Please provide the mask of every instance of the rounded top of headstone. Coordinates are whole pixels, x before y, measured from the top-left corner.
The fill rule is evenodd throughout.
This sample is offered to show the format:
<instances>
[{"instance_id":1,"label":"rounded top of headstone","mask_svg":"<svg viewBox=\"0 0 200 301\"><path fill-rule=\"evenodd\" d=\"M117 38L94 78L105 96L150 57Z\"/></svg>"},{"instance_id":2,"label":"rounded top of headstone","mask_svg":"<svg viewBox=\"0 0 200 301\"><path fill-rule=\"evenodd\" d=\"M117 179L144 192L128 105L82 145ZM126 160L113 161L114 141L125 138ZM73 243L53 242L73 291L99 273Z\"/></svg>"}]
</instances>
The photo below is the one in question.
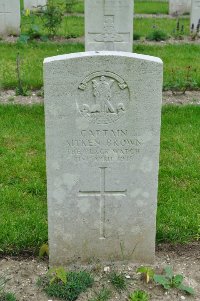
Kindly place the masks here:
<instances>
[{"instance_id":1,"label":"rounded top of headstone","mask_svg":"<svg viewBox=\"0 0 200 301\"><path fill-rule=\"evenodd\" d=\"M83 58L88 57L92 57L105 56L110 57L124 57L141 60L154 62L157 63L161 64L163 63L161 59L157 57L146 55L134 53L125 52L111 51L90 51L88 52L83 52L67 54L50 57L44 59L44 64L51 63L55 61L62 61L72 59Z\"/></svg>"}]
</instances>

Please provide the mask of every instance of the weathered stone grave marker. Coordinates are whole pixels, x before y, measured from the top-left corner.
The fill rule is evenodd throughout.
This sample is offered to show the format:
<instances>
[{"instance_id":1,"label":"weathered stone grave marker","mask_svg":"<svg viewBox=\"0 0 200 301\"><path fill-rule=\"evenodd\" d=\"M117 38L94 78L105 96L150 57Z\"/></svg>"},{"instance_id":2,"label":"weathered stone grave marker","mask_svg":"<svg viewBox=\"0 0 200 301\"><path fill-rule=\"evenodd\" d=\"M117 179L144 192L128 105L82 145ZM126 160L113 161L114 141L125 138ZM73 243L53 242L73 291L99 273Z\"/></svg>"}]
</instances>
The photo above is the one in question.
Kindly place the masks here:
<instances>
[{"instance_id":1,"label":"weathered stone grave marker","mask_svg":"<svg viewBox=\"0 0 200 301\"><path fill-rule=\"evenodd\" d=\"M185 13L190 13L191 7L191 0L170 0L169 3L169 12L172 16L174 14L181 15Z\"/></svg>"},{"instance_id":2,"label":"weathered stone grave marker","mask_svg":"<svg viewBox=\"0 0 200 301\"><path fill-rule=\"evenodd\" d=\"M18 0L0 0L0 34L1 36L13 34L14 35L19 35L20 31L20 1Z\"/></svg>"},{"instance_id":3,"label":"weathered stone grave marker","mask_svg":"<svg viewBox=\"0 0 200 301\"><path fill-rule=\"evenodd\" d=\"M45 6L47 2L47 0L24 0L24 9L31 9L29 10L35 9L39 6Z\"/></svg>"},{"instance_id":4,"label":"weathered stone grave marker","mask_svg":"<svg viewBox=\"0 0 200 301\"><path fill-rule=\"evenodd\" d=\"M50 265L63 265L72 261L105 260L122 260L126 259L146 263L153 261L155 249L155 240L159 154L160 125L162 86L162 63L160 59L152 57L124 52L102 52L79 53L59 56L45 59L44 64L44 78L45 102L47 170L49 237Z\"/></svg>"},{"instance_id":5,"label":"weathered stone grave marker","mask_svg":"<svg viewBox=\"0 0 200 301\"><path fill-rule=\"evenodd\" d=\"M95 50L93 51L104 50L125 51L132 52L133 36L133 0L85 0L85 45L86 51Z\"/></svg>"},{"instance_id":6,"label":"weathered stone grave marker","mask_svg":"<svg viewBox=\"0 0 200 301\"><path fill-rule=\"evenodd\" d=\"M200 34L200 0L192 0L191 15L190 24L192 31L196 32L197 31L199 30L199 36ZM198 26L199 28L199 29L197 28Z\"/></svg>"}]
</instances>

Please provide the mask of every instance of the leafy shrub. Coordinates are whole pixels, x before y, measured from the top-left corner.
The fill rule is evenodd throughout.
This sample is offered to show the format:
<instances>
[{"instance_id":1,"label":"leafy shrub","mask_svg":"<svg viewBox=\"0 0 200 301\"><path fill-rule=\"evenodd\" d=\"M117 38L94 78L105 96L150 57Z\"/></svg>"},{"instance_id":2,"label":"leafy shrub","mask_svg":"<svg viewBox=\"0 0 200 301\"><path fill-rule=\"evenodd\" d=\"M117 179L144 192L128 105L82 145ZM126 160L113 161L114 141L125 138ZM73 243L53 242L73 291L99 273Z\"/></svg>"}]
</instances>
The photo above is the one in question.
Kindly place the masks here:
<instances>
[{"instance_id":1,"label":"leafy shrub","mask_svg":"<svg viewBox=\"0 0 200 301\"><path fill-rule=\"evenodd\" d=\"M56 33L58 28L62 21L63 14L61 8L58 6L54 4L53 0L49 0L47 3L46 7L47 8L40 12L42 17L44 27L47 29L50 36L54 36Z\"/></svg>"},{"instance_id":2,"label":"leafy shrub","mask_svg":"<svg viewBox=\"0 0 200 301\"><path fill-rule=\"evenodd\" d=\"M140 290L136 290L136 291L130 294L129 299L131 301L148 301L149 299L149 295L144 291Z\"/></svg>"},{"instance_id":3,"label":"leafy shrub","mask_svg":"<svg viewBox=\"0 0 200 301\"><path fill-rule=\"evenodd\" d=\"M164 32L162 30L156 29L147 36L146 39L152 41L163 41L168 39L168 35Z\"/></svg>"}]
</instances>

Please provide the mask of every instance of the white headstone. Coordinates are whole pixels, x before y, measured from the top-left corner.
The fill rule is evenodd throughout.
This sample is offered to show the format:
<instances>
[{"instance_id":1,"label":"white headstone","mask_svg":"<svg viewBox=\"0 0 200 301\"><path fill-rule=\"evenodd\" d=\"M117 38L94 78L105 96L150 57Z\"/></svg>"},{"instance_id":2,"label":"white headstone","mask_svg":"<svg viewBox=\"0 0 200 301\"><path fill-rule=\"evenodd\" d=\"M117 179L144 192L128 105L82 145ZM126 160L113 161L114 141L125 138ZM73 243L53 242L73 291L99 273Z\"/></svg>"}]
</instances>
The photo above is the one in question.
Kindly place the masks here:
<instances>
[{"instance_id":1,"label":"white headstone","mask_svg":"<svg viewBox=\"0 0 200 301\"><path fill-rule=\"evenodd\" d=\"M162 62L159 58L124 52L88 52L65 55L44 59L44 78L45 100L48 202L50 265L63 265L69 262L77 261L98 260L121 260L126 259L141 262L150 262L154 259L159 158L161 105L162 91Z\"/></svg>"},{"instance_id":2,"label":"white headstone","mask_svg":"<svg viewBox=\"0 0 200 301\"><path fill-rule=\"evenodd\" d=\"M13 34L14 35L19 35L20 31L20 1L18 0L0 0L0 34L1 36Z\"/></svg>"},{"instance_id":3,"label":"white headstone","mask_svg":"<svg viewBox=\"0 0 200 301\"><path fill-rule=\"evenodd\" d=\"M133 38L133 0L85 0L85 47L86 51L100 51L104 50L113 51L123 51L132 52Z\"/></svg>"},{"instance_id":4,"label":"white headstone","mask_svg":"<svg viewBox=\"0 0 200 301\"><path fill-rule=\"evenodd\" d=\"M181 15L185 13L190 13L191 7L191 0L169 0L169 12L172 16L173 14L180 15Z\"/></svg>"},{"instance_id":5,"label":"white headstone","mask_svg":"<svg viewBox=\"0 0 200 301\"><path fill-rule=\"evenodd\" d=\"M197 26L199 26L199 35L200 33L200 0L192 0L191 17L190 25L193 32L196 32L197 30Z\"/></svg>"},{"instance_id":6,"label":"white headstone","mask_svg":"<svg viewBox=\"0 0 200 301\"><path fill-rule=\"evenodd\" d=\"M24 9L31 9L29 10L35 9L39 6L43 6L46 5L47 1L48 0L24 0Z\"/></svg>"}]
</instances>

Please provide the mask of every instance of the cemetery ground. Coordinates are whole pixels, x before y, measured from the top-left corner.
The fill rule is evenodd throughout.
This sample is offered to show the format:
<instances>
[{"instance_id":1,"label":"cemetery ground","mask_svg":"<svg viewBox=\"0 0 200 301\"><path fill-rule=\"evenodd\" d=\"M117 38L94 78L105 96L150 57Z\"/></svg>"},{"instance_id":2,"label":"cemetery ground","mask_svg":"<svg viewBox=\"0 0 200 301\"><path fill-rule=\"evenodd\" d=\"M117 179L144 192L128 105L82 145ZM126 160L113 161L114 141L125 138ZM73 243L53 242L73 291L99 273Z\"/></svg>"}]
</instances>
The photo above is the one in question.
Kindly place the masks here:
<instances>
[{"instance_id":1,"label":"cemetery ground","mask_svg":"<svg viewBox=\"0 0 200 301\"><path fill-rule=\"evenodd\" d=\"M142 4L136 1L134 10L138 14L145 14L134 19L134 31L135 35L134 52L160 57L164 63L164 105L162 111L162 122L157 227L157 246L156 261L154 266L156 273L161 273L163 268L168 265L173 267L175 274L185 275L184 283L194 288L196 295L192 297L176 289L166 290L152 281L147 285L136 272L138 266L126 262L101 264L94 263L92 257L87 268L74 265L67 268L74 270L87 270L95 280L93 286L79 296L78 301L86 301L127 300L130 293L138 289L147 291L152 300L199 300L200 292L199 242L200 236L200 204L199 200L200 190L199 172L200 168L200 137L199 133L200 123L200 48L199 39L190 35L189 26L189 19L187 15L180 18L167 18L168 6L167 2L143 1ZM44 58L60 54L84 51L83 40L84 30L83 3L78 3L71 8L71 16L64 7L65 16L54 37L48 38L48 33L39 16L22 15L22 37L8 37L0 42L0 134L0 202L1 206L0 217L0 275L5 275L10 280L6 283L5 290L15 293L17 301L57 300L46 295L36 284L38 277L46 273L48 266L48 259L38 259L39 248L47 241L47 218L44 125L43 88L43 74L42 63ZM124 276L126 286L123 290L116 289L111 283L109 276L113 271ZM167 16L151 16L149 14L162 14ZM153 41L147 41L153 35ZM159 42L154 41L158 35ZM107 272L103 270L108 266Z\"/></svg>"}]
</instances>

